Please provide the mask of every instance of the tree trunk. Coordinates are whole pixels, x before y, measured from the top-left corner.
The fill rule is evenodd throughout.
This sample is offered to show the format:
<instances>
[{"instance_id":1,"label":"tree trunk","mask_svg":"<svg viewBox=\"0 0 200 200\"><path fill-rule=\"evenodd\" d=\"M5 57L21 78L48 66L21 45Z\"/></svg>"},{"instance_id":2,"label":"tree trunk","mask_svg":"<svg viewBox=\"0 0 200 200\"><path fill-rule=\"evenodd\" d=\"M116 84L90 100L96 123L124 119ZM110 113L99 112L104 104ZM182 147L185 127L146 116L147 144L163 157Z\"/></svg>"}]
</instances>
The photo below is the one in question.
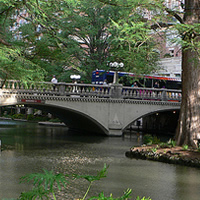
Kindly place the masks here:
<instances>
[{"instance_id":1,"label":"tree trunk","mask_svg":"<svg viewBox=\"0 0 200 200\"><path fill-rule=\"evenodd\" d=\"M200 139L200 68L199 55L197 51L192 48L188 48L188 46L184 46L182 54L182 101L179 119L177 130L175 138L177 142L177 145L181 145L186 144L193 147L197 147L198 143L198 139ZM192 24L199 23L200 11L200 0L185 0L185 11L184 20L185 24ZM182 35L185 42L190 43L193 41L200 41L200 37L192 30L189 30L186 34Z\"/></svg>"}]
</instances>

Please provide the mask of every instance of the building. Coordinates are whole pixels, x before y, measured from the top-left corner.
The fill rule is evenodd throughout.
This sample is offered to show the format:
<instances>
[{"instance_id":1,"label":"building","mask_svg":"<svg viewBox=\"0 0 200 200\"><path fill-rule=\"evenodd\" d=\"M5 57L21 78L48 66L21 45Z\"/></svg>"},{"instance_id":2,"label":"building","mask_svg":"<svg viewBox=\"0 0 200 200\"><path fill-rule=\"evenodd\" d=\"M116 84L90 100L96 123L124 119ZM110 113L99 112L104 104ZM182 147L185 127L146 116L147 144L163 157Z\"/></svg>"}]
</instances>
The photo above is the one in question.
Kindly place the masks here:
<instances>
[{"instance_id":1,"label":"building","mask_svg":"<svg viewBox=\"0 0 200 200\"><path fill-rule=\"evenodd\" d=\"M182 68L181 63L181 61L182 57L180 56L178 57L173 57L165 58L161 59L160 63L159 64L161 68L161 69L156 72L156 74L164 76L177 77L181 77Z\"/></svg>"}]
</instances>

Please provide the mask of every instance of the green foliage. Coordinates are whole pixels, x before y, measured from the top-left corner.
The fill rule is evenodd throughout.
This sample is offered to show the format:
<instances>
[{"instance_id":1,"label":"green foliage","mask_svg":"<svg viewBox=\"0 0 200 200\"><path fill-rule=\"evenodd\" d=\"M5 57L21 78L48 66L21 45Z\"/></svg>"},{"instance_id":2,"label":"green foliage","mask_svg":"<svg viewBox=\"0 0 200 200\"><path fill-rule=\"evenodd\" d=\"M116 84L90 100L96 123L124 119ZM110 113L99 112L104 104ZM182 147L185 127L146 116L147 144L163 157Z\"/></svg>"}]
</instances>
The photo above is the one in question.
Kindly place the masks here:
<instances>
[{"instance_id":1,"label":"green foliage","mask_svg":"<svg viewBox=\"0 0 200 200\"><path fill-rule=\"evenodd\" d=\"M113 19L113 24L111 32L113 36L111 43L112 43L111 49L112 55L111 59L116 60L123 61L125 64L125 71L130 71L136 74L145 74L150 73L155 70L159 68L157 66L157 62L159 59L159 55L157 50L156 52L156 44L153 37L150 33L151 28L147 22L142 22L142 16L136 12L130 16L119 20L116 23Z\"/></svg>"},{"instance_id":2,"label":"green foliage","mask_svg":"<svg viewBox=\"0 0 200 200\"><path fill-rule=\"evenodd\" d=\"M160 144L160 139L155 136L153 136L149 134L145 134L143 137L143 143L149 145L156 144Z\"/></svg>"},{"instance_id":3,"label":"green foliage","mask_svg":"<svg viewBox=\"0 0 200 200\"><path fill-rule=\"evenodd\" d=\"M131 198L130 195L132 191L131 189L126 189L128 190L124 192L123 196L117 198L113 198L113 196L114 195L110 194L110 197L105 197L103 192L98 195L100 196L95 196L88 199L89 200L97 200L95 199L102 200L128 200L126 199Z\"/></svg>"},{"instance_id":4,"label":"green foliage","mask_svg":"<svg viewBox=\"0 0 200 200\"><path fill-rule=\"evenodd\" d=\"M162 142L158 145L162 148L169 148L177 146L176 145L176 141L175 141L171 139L169 141L165 143L163 142Z\"/></svg>"},{"instance_id":5,"label":"green foliage","mask_svg":"<svg viewBox=\"0 0 200 200\"><path fill-rule=\"evenodd\" d=\"M135 199L138 200L151 200L149 196L148 198L144 197L140 198L139 196Z\"/></svg>"},{"instance_id":6,"label":"green foliage","mask_svg":"<svg viewBox=\"0 0 200 200\"><path fill-rule=\"evenodd\" d=\"M155 136L153 136L153 140L152 143L155 144L160 144L160 142L161 142L159 138Z\"/></svg>"},{"instance_id":7,"label":"green foliage","mask_svg":"<svg viewBox=\"0 0 200 200\"><path fill-rule=\"evenodd\" d=\"M73 177L77 179L82 178L83 178L88 181L89 181L89 185L87 190L82 200L84 200L86 197L90 189L93 182L102 179L100 178L105 178L107 173L107 168L108 168L106 164L105 163L103 169L99 172L98 172L96 176L86 175L80 175L74 174Z\"/></svg>"},{"instance_id":8,"label":"green foliage","mask_svg":"<svg viewBox=\"0 0 200 200\"><path fill-rule=\"evenodd\" d=\"M183 145L183 150L188 150L189 146L187 145Z\"/></svg>"},{"instance_id":9,"label":"green foliage","mask_svg":"<svg viewBox=\"0 0 200 200\"><path fill-rule=\"evenodd\" d=\"M61 120L57 118L53 118L55 119L50 119L49 122L61 122Z\"/></svg>"},{"instance_id":10,"label":"green foliage","mask_svg":"<svg viewBox=\"0 0 200 200\"><path fill-rule=\"evenodd\" d=\"M170 147L175 147L176 145L176 141L175 141L171 139L168 141L168 145L172 146Z\"/></svg>"},{"instance_id":11,"label":"green foliage","mask_svg":"<svg viewBox=\"0 0 200 200\"><path fill-rule=\"evenodd\" d=\"M162 142L158 145L162 148L166 148L171 146L167 143Z\"/></svg>"},{"instance_id":12,"label":"green foliage","mask_svg":"<svg viewBox=\"0 0 200 200\"><path fill-rule=\"evenodd\" d=\"M37 187L39 188L34 188L30 191L22 193L19 198L21 200L27 200L38 199L36 198L41 199L50 199L48 198L50 193L50 191L49 190L45 190L44 187Z\"/></svg>"},{"instance_id":13,"label":"green foliage","mask_svg":"<svg viewBox=\"0 0 200 200\"><path fill-rule=\"evenodd\" d=\"M96 176L86 175L80 175L74 174L73 177L77 179L83 178L84 179L90 182L91 183L94 181L102 179L100 178L105 178L107 173L107 171L108 167L105 163L103 169L99 172L98 172Z\"/></svg>"},{"instance_id":14,"label":"green foliage","mask_svg":"<svg viewBox=\"0 0 200 200\"><path fill-rule=\"evenodd\" d=\"M61 190L61 183L65 189L66 185L67 182L66 177L68 177L68 175L60 174L55 174L51 171L44 170L43 169L44 173L35 173L28 175L25 176L21 178L21 182L33 182L33 188L31 191L22 193L20 196L20 199L32 199L34 196L34 200L36 198L43 199L41 198L46 197L50 194L51 194L55 197L53 198L56 199L55 194L55 183L57 187L58 192L59 191Z\"/></svg>"},{"instance_id":15,"label":"green foliage","mask_svg":"<svg viewBox=\"0 0 200 200\"><path fill-rule=\"evenodd\" d=\"M73 0L60 2L59 0L51 1L27 1L12 2L6 1L0 2L1 10L0 21L4 25L0 31L0 35L4 36L4 40L9 44L0 46L1 50L0 55L2 55L0 60L1 70L1 77L5 79L9 78L18 79L25 81L33 81L38 78L40 80L44 79L48 81L54 73L60 81L70 81L69 76L73 73L80 73L84 82L91 82L91 73L95 68L109 70L107 63L111 61L123 61L125 65L125 70L141 73L146 73L153 70L158 56L154 50L154 44L152 38L149 37L150 26L142 21L141 14L132 8L135 3L130 7L124 6L115 6L103 3L97 0L91 1L88 0L78 1ZM20 11L26 11L26 17L23 16L24 23L18 24L15 18L5 17L14 15L19 16ZM9 30L11 26L13 30Z\"/></svg>"},{"instance_id":16,"label":"green foliage","mask_svg":"<svg viewBox=\"0 0 200 200\"><path fill-rule=\"evenodd\" d=\"M14 119L25 119L27 117L25 115L20 113L21 114L15 114L11 117Z\"/></svg>"},{"instance_id":17,"label":"green foliage","mask_svg":"<svg viewBox=\"0 0 200 200\"><path fill-rule=\"evenodd\" d=\"M19 200L23 200L42 199L49 199L52 194L54 199L55 200L56 200L56 191L60 191L64 188L60 187L62 186L65 188L70 179L84 179L88 181L89 182L89 186L84 196L81 200L87 199L86 198L86 197L90 189L92 183L105 177L106 177L108 167L105 163L104 166L102 170L98 172L96 176L90 175L80 175L74 174L70 175L66 174L55 174L51 171L43 170L43 173L35 173L27 175L23 177L21 177L21 183L24 182L31 182L33 183L33 187L31 191L21 193ZM125 200L129 198L130 198L131 190L127 189L121 197L117 198L113 198L112 194L110 194L110 197L105 197L103 192L96 196L89 198L90 200L94 199L105 200Z\"/></svg>"},{"instance_id":18,"label":"green foliage","mask_svg":"<svg viewBox=\"0 0 200 200\"><path fill-rule=\"evenodd\" d=\"M149 145L151 145L153 141L153 136L149 134L147 134L143 136L143 143Z\"/></svg>"},{"instance_id":19,"label":"green foliage","mask_svg":"<svg viewBox=\"0 0 200 200\"><path fill-rule=\"evenodd\" d=\"M27 114L27 120L31 121L34 120L34 115L33 114L29 114L28 116Z\"/></svg>"},{"instance_id":20,"label":"green foliage","mask_svg":"<svg viewBox=\"0 0 200 200\"><path fill-rule=\"evenodd\" d=\"M152 150L151 151L155 153L157 150L158 149L154 147L150 149Z\"/></svg>"},{"instance_id":21,"label":"green foliage","mask_svg":"<svg viewBox=\"0 0 200 200\"><path fill-rule=\"evenodd\" d=\"M53 199L56 200L56 191L60 191L64 188L60 187L62 186L66 189L66 184L68 184L70 179L84 179L88 181L89 182L89 186L83 198L79 199L82 200L86 199L86 197L90 189L91 185L94 181L97 181L105 177L106 177L108 167L105 163L104 166L102 170L98 172L96 176L90 175L84 175L70 174L72 175L64 174L55 174L51 171L43 170L43 173L35 173L31 174L21 177L21 183L24 182L31 182L33 183L33 187L31 191L21 193L19 200L48 199L50 199L50 196L53 195ZM94 199L103 200L127 200L131 198L131 194L132 190L128 189L123 193L122 197L114 198L112 193L109 197L105 196L103 192L101 192L98 196L94 196L87 199L89 200L96 200ZM146 197L141 198L137 195L136 200L152 200L149 198L144 198Z\"/></svg>"}]
</instances>

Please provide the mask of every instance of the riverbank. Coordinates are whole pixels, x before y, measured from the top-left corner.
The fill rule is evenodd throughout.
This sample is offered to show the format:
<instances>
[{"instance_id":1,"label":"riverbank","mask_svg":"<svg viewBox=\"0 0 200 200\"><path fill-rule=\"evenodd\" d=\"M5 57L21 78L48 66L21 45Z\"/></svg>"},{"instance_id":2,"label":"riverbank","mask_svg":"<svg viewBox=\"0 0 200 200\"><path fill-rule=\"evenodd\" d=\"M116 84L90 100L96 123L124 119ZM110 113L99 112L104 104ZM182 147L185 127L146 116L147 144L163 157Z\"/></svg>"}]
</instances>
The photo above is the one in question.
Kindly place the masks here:
<instances>
[{"instance_id":1,"label":"riverbank","mask_svg":"<svg viewBox=\"0 0 200 200\"><path fill-rule=\"evenodd\" d=\"M200 152L196 150L192 149L190 149L184 150L183 147L178 146L172 147L163 147L165 148L160 147L157 145L146 145L148 146L134 147L129 150L131 151L126 152L126 157L131 158L139 159L156 161L161 162L172 164L176 164L186 166L195 167L200 168Z\"/></svg>"}]
</instances>

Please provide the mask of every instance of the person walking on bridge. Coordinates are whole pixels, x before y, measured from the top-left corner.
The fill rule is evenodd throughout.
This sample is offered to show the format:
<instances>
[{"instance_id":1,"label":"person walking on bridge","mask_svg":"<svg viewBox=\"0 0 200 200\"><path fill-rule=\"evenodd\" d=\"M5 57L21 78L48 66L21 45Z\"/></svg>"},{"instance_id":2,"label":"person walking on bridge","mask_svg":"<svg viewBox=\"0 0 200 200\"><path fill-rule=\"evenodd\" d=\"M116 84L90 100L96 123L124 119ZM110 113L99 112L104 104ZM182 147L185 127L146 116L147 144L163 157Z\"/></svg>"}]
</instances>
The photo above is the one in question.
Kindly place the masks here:
<instances>
[{"instance_id":1,"label":"person walking on bridge","mask_svg":"<svg viewBox=\"0 0 200 200\"><path fill-rule=\"evenodd\" d=\"M53 79L52 77L51 81L54 85L53 86L53 90L55 91L56 84L55 86L55 84L59 83L58 82L58 80L57 80L55 75L53 75Z\"/></svg>"}]
</instances>

